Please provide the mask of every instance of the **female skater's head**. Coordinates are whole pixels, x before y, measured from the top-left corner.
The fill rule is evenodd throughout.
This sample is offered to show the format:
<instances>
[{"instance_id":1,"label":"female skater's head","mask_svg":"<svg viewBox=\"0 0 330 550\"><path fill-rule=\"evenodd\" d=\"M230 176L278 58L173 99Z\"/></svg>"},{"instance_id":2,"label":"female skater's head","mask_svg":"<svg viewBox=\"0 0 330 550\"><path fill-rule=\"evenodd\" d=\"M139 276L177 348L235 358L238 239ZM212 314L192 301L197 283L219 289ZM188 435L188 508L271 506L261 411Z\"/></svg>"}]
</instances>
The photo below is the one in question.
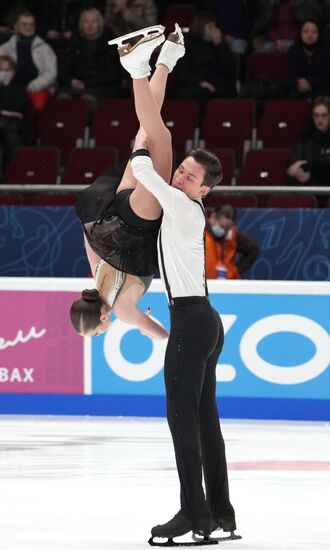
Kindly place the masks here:
<instances>
[{"instance_id":1,"label":"female skater's head","mask_svg":"<svg viewBox=\"0 0 330 550\"><path fill-rule=\"evenodd\" d=\"M105 332L111 326L110 313L110 306L100 297L99 292L95 289L91 290L87 289L82 292L81 297L72 304L70 311L71 322L73 326L79 334L86 336L91 336L98 335Z\"/></svg>"},{"instance_id":2,"label":"female skater's head","mask_svg":"<svg viewBox=\"0 0 330 550\"><path fill-rule=\"evenodd\" d=\"M179 166L174 173L172 181L172 186L184 192L189 198L194 199L204 198L210 192L212 188L220 183L222 179L222 167L218 157L209 151L202 149L193 149L186 157Z\"/></svg>"}]
</instances>

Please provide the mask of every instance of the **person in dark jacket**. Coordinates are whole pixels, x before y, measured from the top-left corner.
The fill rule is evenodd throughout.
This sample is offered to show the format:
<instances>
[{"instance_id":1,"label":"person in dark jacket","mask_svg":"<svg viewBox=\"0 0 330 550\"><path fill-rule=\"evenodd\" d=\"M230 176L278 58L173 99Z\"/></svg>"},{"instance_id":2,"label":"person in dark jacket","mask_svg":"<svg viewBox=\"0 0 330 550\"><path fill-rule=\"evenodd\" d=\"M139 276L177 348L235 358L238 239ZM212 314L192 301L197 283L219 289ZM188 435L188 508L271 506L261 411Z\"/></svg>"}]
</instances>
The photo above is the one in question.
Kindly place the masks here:
<instances>
[{"instance_id":1,"label":"person in dark jacket","mask_svg":"<svg viewBox=\"0 0 330 550\"><path fill-rule=\"evenodd\" d=\"M320 95L326 94L330 88L330 48L323 45L321 29L317 21L307 20L302 25L298 37L295 43L287 52L288 68L288 97L293 98L314 98Z\"/></svg>"},{"instance_id":2,"label":"person in dark jacket","mask_svg":"<svg viewBox=\"0 0 330 550\"><path fill-rule=\"evenodd\" d=\"M220 29L216 25L215 16L207 12L198 12L192 20L189 33L185 36L186 53L183 59L178 63L175 82L175 91L176 97L185 99L190 98L198 100L201 107L201 114L204 114L209 100L215 98L235 97L235 88L233 76L234 70L234 59L229 47L224 39Z\"/></svg>"},{"instance_id":3,"label":"person in dark jacket","mask_svg":"<svg viewBox=\"0 0 330 550\"><path fill-rule=\"evenodd\" d=\"M14 60L8 56L2 55L0 58L0 145L3 149L4 159L4 166L8 163L15 149L23 144L23 120L27 104L27 96L25 88L18 80L15 75L16 65Z\"/></svg>"},{"instance_id":4,"label":"person in dark jacket","mask_svg":"<svg viewBox=\"0 0 330 550\"><path fill-rule=\"evenodd\" d=\"M207 278L212 279L222 278L225 279L240 279L242 274L250 268L256 260L259 254L259 247L249 236L243 233L235 227L237 216L237 211L231 204L224 204L216 210L211 212L207 217L206 236L206 272Z\"/></svg>"},{"instance_id":5,"label":"person in dark jacket","mask_svg":"<svg viewBox=\"0 0 330 550\"><path fill-rule=\"evenodd\" d=\"M59 79L61 87L58 95L62 97L69 96L86 98L90 102L93 112L97 108L98 100L103 97L120 97L122 77L122 69L116 53L107 44L108 40L113 38L109 31L104 29L104 21L101 13L95 8L85 9L81 14L79 22L79 34L72 37L67 58L60 71Z\"/></svg>"},{"instance_id":6,"label":"person in dark jacket","mask_svg":"<svg viewBox=\"0 0 330 550\"><path fill-rule=\"evenodd\" d=\"M330 186L330 99L327 97L319 97L314 100L312 111L312 120L308 122L301 135L294 145L289 160L289 165L287 171L289 178L287 182L288 185Z\"/></svg>"},{"instance_id":7,"label":"person in dark jacket","mask_svg":"<svg viewBox=\"0 0 330 550\"><path fill-rule=\"evenodd\" d=\"M293 43L303 22L310 18L320 20L323 15L323 6L322 0L259 0L256 4L256 14L250 37L250 46L252 50L262 52L285 52Z\"/></svg>"}]
</instances>

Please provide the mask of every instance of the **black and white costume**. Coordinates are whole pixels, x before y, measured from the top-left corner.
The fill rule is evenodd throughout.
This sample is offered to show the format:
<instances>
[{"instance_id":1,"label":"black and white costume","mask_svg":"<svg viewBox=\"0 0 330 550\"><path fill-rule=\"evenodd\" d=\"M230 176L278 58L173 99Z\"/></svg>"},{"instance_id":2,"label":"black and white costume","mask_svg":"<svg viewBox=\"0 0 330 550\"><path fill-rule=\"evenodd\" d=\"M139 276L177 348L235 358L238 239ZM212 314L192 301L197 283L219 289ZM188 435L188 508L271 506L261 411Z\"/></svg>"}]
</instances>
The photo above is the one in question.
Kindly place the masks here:
<instances>
[{"instance_id":1,"label":"black and white costume","mask_svg":"<svg viewBox=\"0 0 330 550\"><path fill-rule=\"evenodd\" d=\"M221 320L218 313L209 302L205 277L204 238L205 219L201 202L192 200L183 192L168 185L155 171L147 150L141 149L131 154L131 164L134 176L157 198L163 209L163 217L158 240L158 252L161 275L167 287L170 305L171 328L164 364L167 405L167 416L173 440L181 489L181 508L197 528L200 519L234 516L234 511L229 499L227 468L224 443L220 428L216 399L216 364L223 345L224 335ZM206 496L202 484L202 469L204 473Z\"/></svg>"}]
</instances>

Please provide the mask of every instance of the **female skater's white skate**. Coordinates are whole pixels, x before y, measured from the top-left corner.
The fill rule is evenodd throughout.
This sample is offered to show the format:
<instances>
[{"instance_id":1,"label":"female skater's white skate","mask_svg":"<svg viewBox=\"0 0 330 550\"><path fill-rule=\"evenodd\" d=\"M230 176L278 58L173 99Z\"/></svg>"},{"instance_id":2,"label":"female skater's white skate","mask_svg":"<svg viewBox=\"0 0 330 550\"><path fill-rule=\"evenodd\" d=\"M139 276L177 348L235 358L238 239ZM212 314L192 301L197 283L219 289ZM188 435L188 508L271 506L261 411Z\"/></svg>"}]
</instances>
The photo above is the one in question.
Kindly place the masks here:
<instances>
[{"instance_id":1,"label":"female skater's white skate","mask_svg":"<svg viewBox=\"0 0 330 550\"><path fill-rule=\"evenodd\" d=\"M164 32L165 28L161 25L156 25L129 33L108 42L111 45L116 44L118 47L118 52L120 57L120 61L123 67L130 73L131 77L137 79L146 77L151 74L151 69L149 63L151 55L155 48L165 40ZM135 39L141 36L141 38L136 41Z\"/></svg>"}]
</instances>

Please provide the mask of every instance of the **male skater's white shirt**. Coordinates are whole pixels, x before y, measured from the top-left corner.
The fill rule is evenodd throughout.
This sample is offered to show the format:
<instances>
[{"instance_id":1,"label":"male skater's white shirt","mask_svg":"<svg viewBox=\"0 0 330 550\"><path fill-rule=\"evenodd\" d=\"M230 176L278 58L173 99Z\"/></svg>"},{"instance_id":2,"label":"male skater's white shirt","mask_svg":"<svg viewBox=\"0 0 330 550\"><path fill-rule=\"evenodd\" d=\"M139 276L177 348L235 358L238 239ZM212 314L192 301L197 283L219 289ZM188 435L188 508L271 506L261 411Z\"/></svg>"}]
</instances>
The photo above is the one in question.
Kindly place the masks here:
<instances>
[{"instance_id":1,"label":"male skater's white shirt","mask_svg":"<svg viewBox=\"0 0 330 550\"><path fill-rule=\"evenodd\" d=\"M172 187L161 178L154 169L151 158L145 155L136 155L131 160L131 165L134 177L148 189L158 200L163 209L163 217L158 240L161 238L166 275L170 286L172 297L205 296L204 259L204 244L203 235L205 224L205 219L201 207L180 190ZM158 257L161 276L164 281L164 276L160 254L160 243L158 242Z\"/></svg>"}]
</instances>

